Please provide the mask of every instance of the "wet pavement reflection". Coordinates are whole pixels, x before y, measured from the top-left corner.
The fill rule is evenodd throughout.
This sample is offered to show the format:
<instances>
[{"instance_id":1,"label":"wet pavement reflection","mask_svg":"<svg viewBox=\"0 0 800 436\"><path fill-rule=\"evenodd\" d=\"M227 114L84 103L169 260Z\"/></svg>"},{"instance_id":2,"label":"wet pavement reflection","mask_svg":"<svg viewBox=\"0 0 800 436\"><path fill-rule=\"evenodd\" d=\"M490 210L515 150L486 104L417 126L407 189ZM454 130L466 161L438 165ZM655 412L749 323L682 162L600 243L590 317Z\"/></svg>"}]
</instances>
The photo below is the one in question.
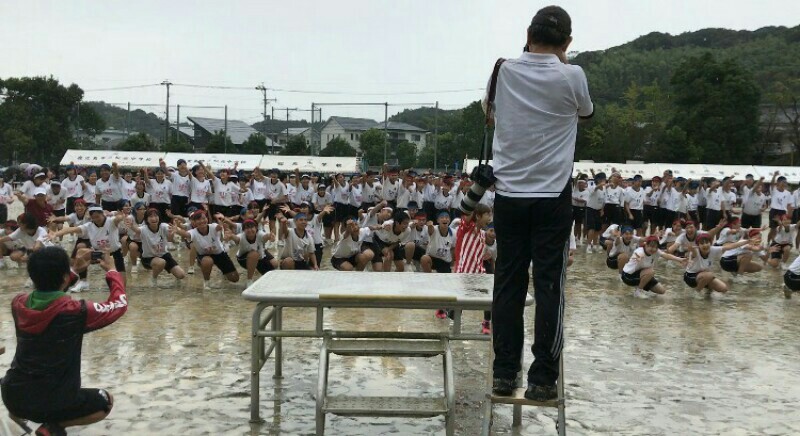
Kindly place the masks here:
<instances>
[{"instance_id":1,"label":"wet pavement reflection","mask_svg":"<svg viewBox=\"0 0 800 436\"><path fill-rule=\"evenodd\" d=\"M800 295L785 301L781 292L781 272L769 270L733 281L730 294L706 296L683 285L681 268L658 263L657 278L669 288L665 296L638 300L605 265L602 254L585 254L580 249L569 272L565 332L568 433L576 434L800 434L800 339ZM284 341L284 379L272 379L273 362L266 363L261 380L261 416L267 421L261 425L249 425L250 318L255 305L239 297L244 285L227 284L217 272L212 279L215 290L203 292L199 275L191 276L180 287L171 279L161 279L161 288L149 288L146 273L129 274L129 311L117 324L85 336L83 352L83 386L107 388L115 397L115 408L107 421L71 431L83 435L130 434L213 434L218 435L313 434L319 340L291 339ZM329 393L367 395L440 394L443 386L439 359L333 357ZM457 426L459 434L479 434L488 354L488 343L458 342L454 344L457 396ZM393 311L366 309L329 310L325 327L370 330L396 325L406 330L439 330L448 325L426 311ZM328 434L381 434L424 435L444 433L444 418L414 420L328 417ZM24 269L0 269L0 341L8 350L0 359L0 370L4 373L14 354L14 335L9 302L22 288L26 278ZM510 406L495 406L495 434L555 434L556 409L524 408L522 428L512 428ZM284 326L313 327L314 309L288 309ZM106 294L100 270L89 270L92 290L78 296L101 301ZM465 330L479 331L480 312L465 315ZM20 434L4 414L0 418L0 434ZM530 343L533 310L526 313L527 335ZM328 249L323 263L330 268Z\"/></svg>"}]
</instances>

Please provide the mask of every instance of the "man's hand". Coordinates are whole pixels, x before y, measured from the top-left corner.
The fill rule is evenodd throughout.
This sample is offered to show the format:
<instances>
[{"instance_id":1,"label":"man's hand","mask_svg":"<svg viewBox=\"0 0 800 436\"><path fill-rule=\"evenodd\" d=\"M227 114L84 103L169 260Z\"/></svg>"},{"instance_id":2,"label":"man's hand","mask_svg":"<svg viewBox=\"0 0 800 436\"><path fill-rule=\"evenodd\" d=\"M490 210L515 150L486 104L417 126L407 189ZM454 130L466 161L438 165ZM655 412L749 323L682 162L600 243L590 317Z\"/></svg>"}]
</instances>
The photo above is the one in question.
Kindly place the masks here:
<instances>
[{"instance_id":1,"label":"man's hand","mask_svg":"<svg viewBox=\"0 0 800 436\"><path fill-rule=\"evenodd\" d=\"M116 266L109 250L103 250L103 255L98 263L105 271L116 270Z\"/></svg>"}]
</instances>

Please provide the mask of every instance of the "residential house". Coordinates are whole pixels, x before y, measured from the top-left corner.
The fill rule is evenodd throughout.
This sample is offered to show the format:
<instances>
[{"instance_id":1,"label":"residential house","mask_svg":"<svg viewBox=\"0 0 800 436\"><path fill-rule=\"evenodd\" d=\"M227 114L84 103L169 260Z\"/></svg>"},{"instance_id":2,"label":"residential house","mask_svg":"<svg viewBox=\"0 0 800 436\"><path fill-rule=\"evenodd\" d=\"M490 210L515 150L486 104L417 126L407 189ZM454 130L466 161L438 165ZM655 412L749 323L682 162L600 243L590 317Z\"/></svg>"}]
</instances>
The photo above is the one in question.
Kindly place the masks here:
<instances>
[{"instance_id":1,"label":"residential house","mask_svg":"<svg viewBox=\"0 0 800 436\"><path fill-rule=\"evenodd\" d=\"M186 117L190 122L194 124L194 141L195 151L200 152L204 151L212 135L216 132L226 130L226 121L223 119L217 119L194 117ZM227 120L227 135L233 144L238 146L245 142L252 134L258 134L259 132L245 122L237 120ZM276 152L282 148L282 146L273 142L270 138L266 138L267 150L263 150L266 155L274 147Z\"/></svg>"},{"instance_id":2,"label":"residential house","mask_svg":"<svg viewBox=\"0 0 800 436\"><path fill-rule=\"evenodd\" d=\"M386 130L391 144L395 146L401 142L407 141L416 145L418 151L422 149L426 143L426 137L427 131L421 128L406 123L390 121L385 127L383 122L378 122L370 119L343 117L334 116L329 118L323 127L320 133L320 138L323 148L332 140L336 138L340 138L346 141L358 151L360 148L360 138L363 133L370 129Z\"/></svg>"}]
</instances>

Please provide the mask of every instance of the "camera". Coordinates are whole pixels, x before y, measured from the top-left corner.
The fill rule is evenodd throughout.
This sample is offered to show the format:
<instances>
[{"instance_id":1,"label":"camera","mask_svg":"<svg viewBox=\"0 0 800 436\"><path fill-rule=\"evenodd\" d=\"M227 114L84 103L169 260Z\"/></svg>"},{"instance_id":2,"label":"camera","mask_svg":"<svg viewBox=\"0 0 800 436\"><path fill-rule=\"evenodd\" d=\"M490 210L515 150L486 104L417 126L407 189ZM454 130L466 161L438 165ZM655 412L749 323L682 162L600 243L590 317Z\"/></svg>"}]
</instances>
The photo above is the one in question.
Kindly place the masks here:
<instances>
[{"instance_id":1,"label":"camera","mask_svg":"<svg viewBox=\"0 0 800 436\"><path fill-rule=\"evenodd\" d=\"M94 262L100 261L103 258L104 254L102 251L92 251L91 256L91 261Z\"/></svg>"},{"instance_id":2,"label":"camera","mask_svg":"<svg viewBox=\"0 0 800 436\"><path fill-rule=\"evenodd\" d=\"M494 184L497 180L493 173L492 166L480 162L472 171L469 178L474 182L470 189L461 201L459 208L462 212L467 213L473 212L476 206L483 196L487 188Z\"/></svg>"}]
</instances>

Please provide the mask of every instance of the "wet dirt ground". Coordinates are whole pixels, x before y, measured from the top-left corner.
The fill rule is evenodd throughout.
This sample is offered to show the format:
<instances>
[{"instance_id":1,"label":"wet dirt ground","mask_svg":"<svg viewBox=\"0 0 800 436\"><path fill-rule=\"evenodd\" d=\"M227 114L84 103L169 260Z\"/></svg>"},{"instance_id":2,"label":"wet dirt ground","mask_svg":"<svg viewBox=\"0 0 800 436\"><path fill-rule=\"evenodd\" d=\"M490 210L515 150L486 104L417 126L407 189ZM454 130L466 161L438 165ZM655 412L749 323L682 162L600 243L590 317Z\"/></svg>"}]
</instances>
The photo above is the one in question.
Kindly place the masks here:
<instances>
[{"instance_id":1,"label":"wet dirt ground","mask_svg":"<svg viewBox=\"0 0 800 436\"><path fill-rule=\"evenodd\" d=\"M666 296L639 300L604 263L603 254L587 254L579 249L568 276L565 333L567 420L569 434L800 434L800 295L786 301L781 291L781 271L768 270L733 282L730 294L707 297L683 285L681 268L658 263L656 276L669 288ZM314 392L316 388L319 340L286 339L283 380L272 379L273 362L265 364L261 382L261 416L267 421L261 425L249 425L250 320L254 304L241 299L242 284L229 284L215 271L212 291L203 291L199 274L189 277L181 287L172 279L161 278L161 288L149 288L146 272L128 273L129 311L117 324L85 336L82 362L83 386L107 388L115 396L115 407L107 421L70 431L82 435L132 434L297 435L314 433ZM408 393L440 394L442 385L439 359L401 358L358 358L333 356L329 392L334 394L401 395ZM454 344L457 396L457 433L479 435L488 355L488 343L458 342ZM370 330L396 324L406 330L446 329L447 324L428 311L342 310L329 310L325 323L333 327ZM328 435L423 435L444 433L444 418L411 420L328 417ZM12 296L24 290L25 269L0 269L0 343L8 350L0 358L0 373L4 373L13 358L15 335L9 307ZM511 406L495 406L495 434L555 434L556 409L524 408L522 428L511 428ZM73 297L102 301L106 296L101 270L90 269L91 290ZM285 315L285 326L313 326L313 309L293 309ZM0 434L21 434L3 413L0 417ZM480 313L467 314L464 329L479 330ZM532 337L533 310L526 311L527 337ZM329 252L326 248L324 266L330 269ZM179 262L186 266L185 252L179 252Z\"/></svg>"}]
</instances>

